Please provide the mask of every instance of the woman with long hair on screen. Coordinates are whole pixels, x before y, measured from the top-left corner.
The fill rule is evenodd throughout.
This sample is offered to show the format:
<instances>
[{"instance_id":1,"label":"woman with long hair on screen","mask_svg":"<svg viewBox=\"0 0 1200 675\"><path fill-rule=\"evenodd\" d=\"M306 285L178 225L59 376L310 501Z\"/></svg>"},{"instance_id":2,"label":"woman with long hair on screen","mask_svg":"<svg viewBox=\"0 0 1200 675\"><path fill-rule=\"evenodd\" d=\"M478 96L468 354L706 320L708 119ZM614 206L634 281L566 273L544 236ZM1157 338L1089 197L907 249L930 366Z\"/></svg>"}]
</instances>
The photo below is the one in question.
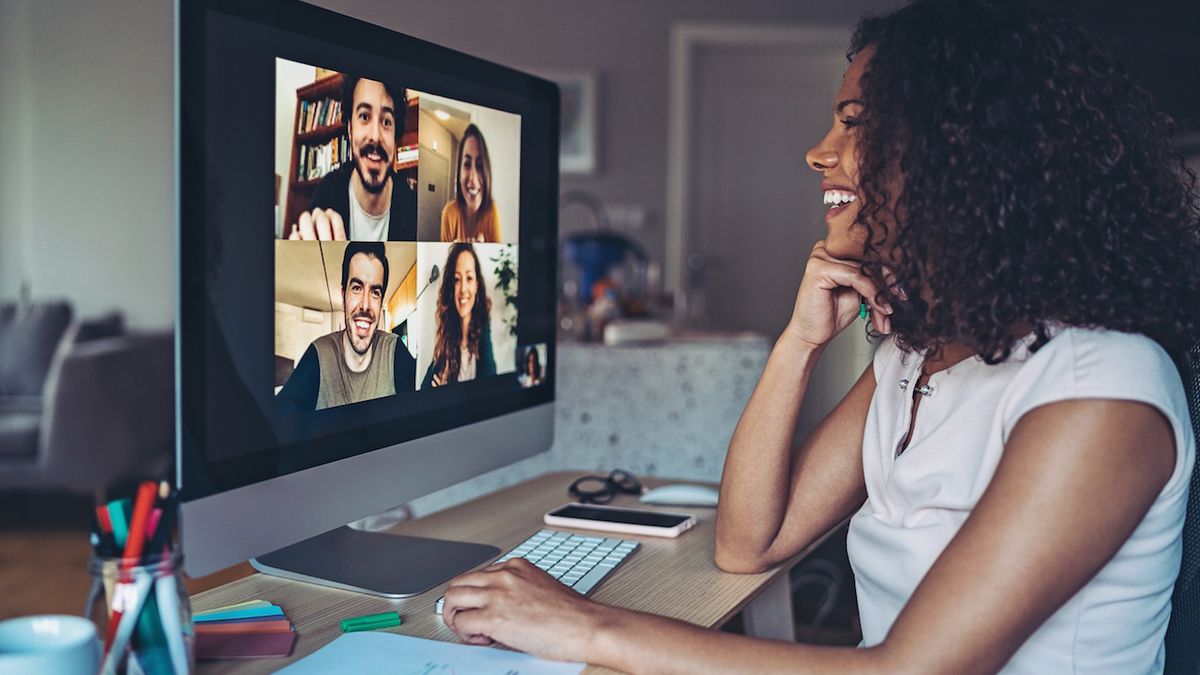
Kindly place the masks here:
<instances>
[{"instance_id":1,"label":"woman with long hair on screen","mask_svg":"<svg viewBox=\"0 0 1200 675\"><path fill-rule=\"evenodd\" d=\"M520 558L461 576L447 590L443 620L469 643L497 642L551 658L586 661L632 672L1161 673L1172 586L1180 568L1181 532L1196 447L1178 369L1195 368L1186 354L1200 336L1200 219L1193 177L1171 146L1168 122L1094 38L1057 16L1021 0L927 0L859 23L849 51L851 61L832 106L833 128L807 154L807 164L820 174L828 235L796 258L808 257L791 319L778 340L729 445L717 514L715 560L727 572L756 574L786 561L846 518L863 636L861 648L836 648L746 638L588 601ZM830 414L804 439L792 438L813 369L828 342L858 318L861 302L882 341L873 362Z\"/></svg>"},{"instance_id":2,"label":"woman with long hair on screen","mask_svg":"<svg viewBox=\"0 0 1200 675\"><path fill-rule=\"evenodd\" d=\"M441 217L441 241L500 242L498 215L492 192L492 169L486 142L480 129L474 124L470 124L466 129L458 146L456 168L455 199L444 206Z\"/></svg>"},{"instance_id":3,"label":"woman with long hair on screen","mask_svg":"<svg viewBox=\"0 0 1200 675\"><path fill-rule=\"evenodd\" d=\"M432 361L424 377L422 388L439 386L495 374L496 368L491 341L490 318L490 306L481 264L473 245L465 243L451 245L446 261L437 298L436 335Z\"/></svg>"},{"instance_id":4,"label":"woman with long hair on screen","mask_svg":"<svg viewBox=\"0 0 1200 675\"><path fill-rule=\"evenodd\" d=\"M518 381L521 386L526 388L538 385L543 382L543 373L537 346L530 346L525 348L525 352L520 361L520 368L521 372L518 376Z\"/></svg>"}]
</instances>

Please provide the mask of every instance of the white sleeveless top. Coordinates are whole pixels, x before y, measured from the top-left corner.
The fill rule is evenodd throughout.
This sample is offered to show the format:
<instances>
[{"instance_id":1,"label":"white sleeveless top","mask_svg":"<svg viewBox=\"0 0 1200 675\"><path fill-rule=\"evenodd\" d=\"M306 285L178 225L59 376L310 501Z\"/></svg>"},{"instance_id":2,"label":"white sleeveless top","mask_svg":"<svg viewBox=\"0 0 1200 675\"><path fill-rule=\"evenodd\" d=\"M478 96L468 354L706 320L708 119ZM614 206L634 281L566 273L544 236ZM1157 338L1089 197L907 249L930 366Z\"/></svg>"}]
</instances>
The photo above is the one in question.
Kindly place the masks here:
<instances>
[{"instance_id":1,"label":"white sleeveless top","mask_svg":"<svg viewBox=\"0 0 1200 675\"><path fill-rule=\"evenodd\" d=\"M990 367L974 356L931 376L932 393L921 402L909 447L897 458L896 449L909 428L913 389L900 390L900 379L917 382L923 361L921 354L905 354L889 339L881 345L873 360L877 387L868 413L863 446L863 466L868 498L849 525L848 551L856 582L864 646L880 644L918 584L969 515L994 474L1008 436L1024 413L1049 402L1082 397L1142 401L1162 411L1174 430L1176 454L1175 470L1141 523L1111 561L1027 640L1005 667L1003 673L1161 673L1172 588L1180 566L1182 526L1196 447L1180 376L1165 351L1146 336L1067 327L1031 356L1024 341L1006 362Z\"/></svg>"}]
</instances>

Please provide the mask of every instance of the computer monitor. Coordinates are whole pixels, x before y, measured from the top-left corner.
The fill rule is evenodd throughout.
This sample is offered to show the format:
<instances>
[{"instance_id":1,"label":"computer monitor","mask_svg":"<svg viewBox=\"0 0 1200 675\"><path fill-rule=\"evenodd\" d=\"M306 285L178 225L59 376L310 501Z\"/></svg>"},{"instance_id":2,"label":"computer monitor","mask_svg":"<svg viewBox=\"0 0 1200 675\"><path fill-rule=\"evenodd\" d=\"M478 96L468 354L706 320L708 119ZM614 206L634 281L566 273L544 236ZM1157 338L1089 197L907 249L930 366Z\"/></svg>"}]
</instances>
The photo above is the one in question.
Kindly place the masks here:
<instances>
[{"instance_id":1,"label":"computer monitor","mask_svg":"<svg viewBox=\"0 0 1200 675\"><path fill-rule=\"evenodd\" d=\"M342 525L548 449L553 438L559 111L558 89L545 80L316 7L291 1L177 0L177 154L179 277L177 348L177 438L182 542L187 573L198 576L250 558L264 571L392 596L414 595L497 554L495 547L353 531Z\"/></svg>"}]
</instances>

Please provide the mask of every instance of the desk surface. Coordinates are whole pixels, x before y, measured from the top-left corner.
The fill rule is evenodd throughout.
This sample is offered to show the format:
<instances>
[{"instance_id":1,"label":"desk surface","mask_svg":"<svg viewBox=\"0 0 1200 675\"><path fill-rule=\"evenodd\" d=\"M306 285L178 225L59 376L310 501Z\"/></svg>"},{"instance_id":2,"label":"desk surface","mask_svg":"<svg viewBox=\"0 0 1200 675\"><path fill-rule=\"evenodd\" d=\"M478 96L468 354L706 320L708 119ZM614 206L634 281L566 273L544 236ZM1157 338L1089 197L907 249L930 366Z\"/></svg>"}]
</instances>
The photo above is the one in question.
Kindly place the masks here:
<instances>
[{"instance_id":1,"label":"desk surface","mask_svg":"<svg viewBox=\"0 0 1200 675\"><path fill-rule=\"evenodd\" d=\"M678 618L705 627L718 627L734 616L807 552L773 570L752 576L722 573L713 562L715 508L659 508L697 514L698 525L676 539L619 535L642 542L640 549L597 588L590 598L602 603ZM200 670L205 673L270 673L319 649L340 635L339 621L343 618L393 610L400 612L404 623L390 632L448 641L458 641L433 610L436 599L442 595L444 584L417 597L395 600L313 585L260 574L255 574L190 598L194 612L261 597L282 606L299 634L291 658L201 662ZM542 514L568 501L567 486L583 472L550 473L446 510L399 525L390 531L401 534L487 543L508 550L542 527ZM613 501L613 505L637 505L636 497L625 495ZM650 486L672 481L646 480ZM586 673L608 672L592 666Z\"/></svg>"}]
</instances>

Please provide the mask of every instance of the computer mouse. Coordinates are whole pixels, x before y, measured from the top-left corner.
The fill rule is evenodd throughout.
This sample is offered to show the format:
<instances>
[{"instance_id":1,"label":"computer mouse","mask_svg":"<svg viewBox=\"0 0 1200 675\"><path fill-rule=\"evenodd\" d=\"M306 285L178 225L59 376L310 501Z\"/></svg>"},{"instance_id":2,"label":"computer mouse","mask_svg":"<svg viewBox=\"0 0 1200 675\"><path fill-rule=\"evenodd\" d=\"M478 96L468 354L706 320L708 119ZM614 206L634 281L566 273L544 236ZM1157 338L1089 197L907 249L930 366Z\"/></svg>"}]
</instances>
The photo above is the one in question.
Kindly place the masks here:
<instances>
[{"instance_id":1,"label":"computer mouse","mask_svg":"<svg viewBox=\"0 0 1200 675\"><path fill-rule=\"evenodd\" d=\"M719 493L716 488L701 485L687 484L673 484L650 489L640 497L640 501L647 504L681 506L713 507L717 506Z\"/></svg>"}]
</instances>

